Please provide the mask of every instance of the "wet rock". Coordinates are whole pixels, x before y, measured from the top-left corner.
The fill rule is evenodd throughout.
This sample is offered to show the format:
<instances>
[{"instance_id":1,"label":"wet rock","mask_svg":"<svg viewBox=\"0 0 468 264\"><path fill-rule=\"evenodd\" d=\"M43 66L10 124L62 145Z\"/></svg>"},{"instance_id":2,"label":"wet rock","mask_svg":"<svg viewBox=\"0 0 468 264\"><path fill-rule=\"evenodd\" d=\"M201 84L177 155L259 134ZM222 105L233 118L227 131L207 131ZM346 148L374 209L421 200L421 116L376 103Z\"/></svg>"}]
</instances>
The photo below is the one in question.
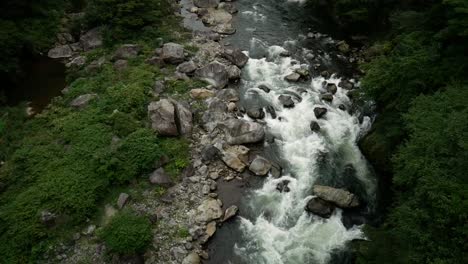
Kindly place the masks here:
<instances>
[{"instance_id":1,"label":"wet rock","mask_svg":"<svg viewBox=\"0 0 468 264\"><path fill-rule=\"evenodd\" d=\"M56 59L67 58L71 57L73 53L69 45L61 45L63 46L58 46L51 49L48 53L48 57L51 58Z\"/></svg>"},{"instance_id":2,"label":"wet rock","mask_svg":"<svg viewBox=\"0 0 468 264\"><path fill-rule=\"evenodd\" d=\"M280 177L282 173L282 169L280 165L275 163L272 163L272 165L270 171L271 175L275 178L279 178Z\"/></svg>"},{"instance_id":3,"label":"wet rock","mask_svg":"<svg viewBox=\"0 0 468 264\"><path fill-rule=\"evenodd\" d=\"M113 59L116 60L126 60L131 59L137 57L141 49L140 46L133 44L124 44L118 48L114 54Z\"/></svg>"},{"instance_id":4,"label":"wet rock","mask_svg":"<svg viewBox=\"0 0 468 264\"><path fill-rule=\"evenodd\" d=\"M273 119L276 119L277 117L276 111L275 110L273 106L267 106L266 108L266 112L270 114Z\"/></svg>"},{"instance_id":5,"label":"wet rock","mask_svg":"<svg viewBox=\"0 0 468 264\"><path fill-rule=\"evenodd\" d=\"M213 161L217 159L221 156L221 151L220 153L219 149L212 145L208 145L203 148L201 152L202 161Z\"/></svg>"},{"instance_id":6,"label":"wet rock","mask_svg":"<svg viewBox=\"0 0 468 264\"><path fill-rule=\"evenodd\" d=\"M229 80L236 80L240 79L241 75L241 71L238 66L232 65L227 67L228 77L229 75Z\"/></svg>"},{"instance_id":7,"label":"wet rock","mask_svg":"<svg viewBox=\"0 0 468 264\"><path fill-rule=\"evenodd\" d=\"M223 89L219 91L218 91L216 95L216 97L224 101L229 102L235 102L239 101L239 93L237 90L233 89Z\"/></svg>"},{"instance_id":8,"label":"wet rock","mask_svg":"<svg viewBox=\"0 0 468 264\"><path fill-rule=\"evenodd\" d=\"M103 45L102 28L98 27L90 30L80 37L80 43L83 48L84 51L88 51L102 46Z\"/></svg>"},{"instance_id":9,"label":"wet rock","mask_svg":"<svg viewBox=\"0 0 468 264\"><path fill-rule=\"evenodd\" d=\"M271 162L262 157L258 156L252 161L252 162L249 167L249 170L258 176L265 176L270 171L272 164L271 166Z\"/></svg>"},{"instance_id":10,"label":"wet rock","mask_svg":"<svg viewBox=\"0 0 468 264\"><path fill-rule=\"evenodd\" d=\"M176 69L179 72L189 74L193 73L197 68L196 64L192 61L186 61L188 62L184 62L178 65Z\"/></svg>"},{"instance_id":11,"label":"wet rock","mask_svg":"<svg viewBox=\"0 0 468 264\"><path fill-rule=\"evenodd\" d=\"M340 104L338 107L340 110L345 111L346 111L346 106L344 104Z\"/></svg>"},{"instance_id":12,"label":"wet rock","mask_svg":"<svg viewBox=\"0 0 468 264\"><path fill-rule=\"evenodd\" d=\"M166 43L165 45L164 43L161 53L161 57L164 61L165 62L171 64L177 64L183 62L185 57L184 53L184 49L182 45L175 43Z\"/></svg>"},{"instance_id":13,"label":"wet rock","mask_svg":"<svg viewBox=\"0 0 468 264\"><path fill-rule=\"evenodd\" d=\"M255 119L263 119L265 116L265 114L262 108L252 108L248 110L247 109L247 114L250 118Z\"/></svg>"},{"instance_id":14,"label":"wet rock","mask_svg":"<svg viewBox=\"0 0 468 264\"><path fill-rule=\"evenodd\" d=\"M87 106L90 102L91 101L97 97L97 94L83 94L85 95L81 95L74 99L70 104L70 106L78 109L82 109Z\"/></svg>"},{"instance_id":15,"label":"wet rock","mask_svg":"<svg viewBox=\"0 0 468 264\"><path fill-rule=\"evenodd\" d=\"M318 123L319 122L313 121L312 121L310 125L310 128L312 132L319 132L321 128Z\"/></svg>"},{"instance_id":16,"label":"wet rock","mask_svg":"<svg viewBox=\"0 0 468 264\"><path fill-rule=\"evenodd\" d=\"M330 73L327 71L323 71L319 74L323 77L326 78L330 77Z\"/></svg>"},{"instance_id":17,"label":"wet rock","mask_svg":"<svg viewBox=\"0 0 468 264\"><path fill-rule=\"evenodd\" d=\"M223 213L220 202L218 200L210 198L207 198L200 204L196 211L196 213L195 220L200 223L205 222L209 222L218 219L222 217Z\"/></svg>"},{"instance_id":18,"label":"wet rock","mask_svg":"<svg viewBox=\"0 0 468 264\"><path fill-rule=\"evenodd\" d=\"M227 142L232 145L246 144L251 143L255 143L263 141L265 136L265 132L263 126L255 122L251 122L249 121L231 118L222 123L223 126L227 135Z\"/></svg>"},{"instance_id":19,"label":"wet rock","mask_svg":"<svg viewBox=\"0 0 468 264\"><path fill-rule=\"evenodd\" d=\"M292 82L298 82L301 77L301 75L295 72L292 73L284 77L286 78L283 78L287 81Z\"/></svg>"},{"instance_id":20,"label":"wet rock","mask_svg":"<svg viewBox=\"0 0 468 264\"><path fill-rule=\"evenodd\" d=\"M330 93L327 93L323 94L320 96L323 101L332 102L333 100L333 95Z\"/></svg>"},{"instance_id":21,"label":"wet rock","mask_svg":"<svg viewBox=\"0 0 468 264\"><path fill-rule=\"evenodd\" d=\"M290 190L289 186L287 185L291 182L288 180L284 180L277 184L277 185L276 189L280 192L289 192Z\"/></svg>"},{"instance_id":22,"label":"wet rock","mask_svg":"<svg viewBox=\"0 0 468 264\"><path fill-rule=\"evenodd\" d=\"M248 56L243 53L240 49L232 49L228 48L223 51L222 56L228 60L232 63L240 68L244 67L247 62L248 62L249 58Z\"/></svg>"},{"instance_id":23,"label":"wet rock","mask_svg":"<svg viewBox=\"0 0 468 264\"><path fill-rule=\"evenodd\" d=\"M217 7L220 2L220 0L193 0L193 4L197 7L202 8L213 8Z\"/></svg>"},{"instance_id":24,"label":"wet rock","mask_svg":"<svg viewBox=\"0 0 468 264\"><path fill-rule=\"evenodd\" d=\"M227 148L223 153L222 159L225 164L229 167L233 169L238 172L243 172L247 166L248 162L248 154L250 150L247 147L240 145L236 146L232 146Z\"/></svg>"},{"instance_id":25,"label":"wet rock","mask_svg":"<svg viewBox=\"0 0 468 264\"><path fill-rule=\"evenodd\" d=\"M201 264L201 260L198 254L194 252L192 252L184 258L182 262L182 264Z\"/></svg>"},{"instance_id":26,"label":"wet rock","mask_svg":"<svg viewBox=\"0 0 468 264\"><path fill-rule=\"evenodd\" d=\"M351 208L359 206L359 201L357 197L353 194L343 189L333 188L333 187L318 185L313 186L313 193L322 199L329 202L333 203L337 206L343 208Z\"/></svg>"},{"instance_id":27,"label":"wet rock","mask_svg":"<svg viewBox=\"0 0 468 264\"><path fill-rule=\"evenodd\" d=\"M49 228L54 226L56 223L57 215L49 211L45 210L43 211L42 211L40 216L40 220L42 224Z\"/></svg>"},{"instance_id":28,"label":"wet rock","mask_svg":"<svg viewBox=\"0 0 468 264\"><path fill-rule=\"evenodd\" d=\"M232 218L237 214L239 209L238 208L236 205L233 205L226 209L226 210L223 217L222 222L224 222Z\"/></svg>"},{"instance_id":29,"label":"wet rock","mask_svg":"<svg viewBox=\"0 0 468 264\"><path fill-rule=\"evenodd\" d=\"M200 99L204 99L209 98L215 96L215 93L211 90L206 89L202 88L196 88L198 89L193 89L190 91L190 95L192 98L200 100Z\"/></svg>"},{"instance_id":30,"label":"wet rock","mask_svg":"<svg viewBox=\"0 0 468 264\"><path fill-rule=\"evenodd\" d=\"M325 218L329 218L333 212L335 210L334 209L333 205L317 197L315 197L308 201L305 210L312 213L322 217Z\"/></svg>"},{"instance_id":31,"label":"wet rock","mask_svg":"<svg viewBox=\"0 0 468 264\"><path fill-rule=\"evenodd\" d=\"M165 172L164 168L159 168L153 172L150 176L149 179L150 183L167 188L172 186L173 184L173 182L170 176Z\"/></svg>"},{"instance_id":32,"label":"wet rock","mask_svg":"<svg viewBox=\"0 0 468 264\"><path fill-rule=\"evenodd\" d=\"M262 84L258 86L258 89L260 89L267 93L268 93L272 90L266 85Z\"/></svg>"},{"instance_id":33,"label":"wet rock","mask_svg":"<svg viewBox=\"0 0 468 264\"><path fill-rule=\"evenodd\" d=\"M332 83L328 83L327 85L327 89L331 94L335 94L337 91L337 87L336 85Z\"/></svg>"},{"instance_id":34,"label":"wet rock","mask_svg":"<svg viewBox=\"0 0 468 264\"><path fill-rule=\"evenodd\" d=\"M306 80L310 77L310 73L308 69L302 68L300 68L295 70L295 73L299 74L301 79Z\"/></svg>"},{"instance_id":35,"label":"wet rock","mask_svg":"<svg viewBox=\"0 0 468 264\"><path fill-rule=\"evenodd\" d=\"M349 81L345 80L343 80L339 82L338 86L344 89L348 90L352 90L354 88L354 84Z\"/></svg>"},{"instance_id":36,"label":"wet rock","mask_svg":"<svg viewBox=\"0 0 468 264\"><path fill-rule=\"evenodd\" d=\"M282 105L286 108L290 108L294 107L295 104L291 97L292 96L284 95L280 95L278 99Z\"/></svg>"},{"instance_id":37,"label":"wet rock","mask_svg":"<svg viewBox=\"0 0 468 264\"><path fill-rule=\"evenodd\" d=\"M321 118L327 113L327 109L323 107L315 107L314 110L314 114L318 120L319 119Z\"/></svg>"},{"instance_id":38,"label":"wet rock","mask_svg":"<svg viewBox=\"0 0 468 264\"><path fill-rule=\"evenodd\" d=\"M127 69L128 65L128 61L126 60L117 60L114 64L113 66L115 70L119 71L123 71L123 70Z\"/></svg>"},{"instance_id":39,"label":"wet rock","mask_svg":"<svg viewBox=\"0 0 468 264\"><path fill-rule=\"evenodd\" d=\"M150 103L148 107L148 112L152 125L152 129L156 131L159 135L168 136L175 136L179 135L175 119L175 108L173 104L167 99L162 99L162 100L155 102Z\"/></svg>"},{"instance_id":40,"label":"wet rock","mask_svg":"<svg viewBox=\"0 0 468 264\"><path fill-rule=\"evenodd\" d=\"M206 11L208 12L201 12L202 18L202 22L207 25L211 26L220 24L229 23L232 19L232 15L228 12L226 10L220 9L210 9Z\"/></svg>"},{"instance_id":41,"label":"wet rock","mask_svg":"<svg viewBox=\"0 0 468 264\"><path fill-rule=\"evenodd\" d=\"M127 193L120 193L120 194L117 201L117 207L120 209L122 209L128 201L130 197Z\"/></svg>"},{"instance_id":42,"label":"wet rock","mask_svg":"<svg viewBox=\"0 0 468 264\"><path fill-rule=\"evenodd\" d=\"M225 87L228 83L229 79L229 75L225 66L224 65L217 62L212 62L204 67L196 70L194 75L200 79L201 79L206 81L212 85L216 88L220 89Z\"/></svg>"},{"instance_id":43,"label":"wet rock","mask_svg":"<svg viewBox=\"0 0 468 264\"><path fill-rule=\"evenodd\" d=\"M236 31L236 29L229 23L225 23L227 24L222 24L215 26L212 30L217 33L225 35L231 35L235 33Z\"/></svg>"}]
</instances>

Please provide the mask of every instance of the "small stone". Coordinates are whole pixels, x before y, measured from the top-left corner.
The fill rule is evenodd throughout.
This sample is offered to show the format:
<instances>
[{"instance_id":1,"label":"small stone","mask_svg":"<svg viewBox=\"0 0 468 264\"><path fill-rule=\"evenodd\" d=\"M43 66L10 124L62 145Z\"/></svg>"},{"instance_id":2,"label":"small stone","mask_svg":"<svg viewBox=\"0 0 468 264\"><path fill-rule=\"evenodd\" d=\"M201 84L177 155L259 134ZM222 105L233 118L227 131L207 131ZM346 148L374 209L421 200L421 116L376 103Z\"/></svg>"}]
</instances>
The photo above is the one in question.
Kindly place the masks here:
<instances>
[{"instance_id":1,"label":"small stone","mask_svg":"<svg viewBox=\"0 0 468 264\"><path fill-rule=\"evenodd\" d=\"M315 107L314 109L314 113L316 117L317 119L318 117L318 119L323 117L327 112L327 109L322 107Z\"/></svg>"},{"instance_id":2,"label":"small stone","mask_svg":"<svg viewBox=\"0 0 468 264\"><path fill-rule=\"evenodd\" d=\"M238 208L236 205L233 205L226 209L226 210L223 217L222 222L224 222L230 219L235 216L238 212L239 209Z\"/></svg>"},{"instance_id":3,"label":"small stone","mask_svg":"<svg viewBox=\"0 0 468 264\"><path fill-rule=\"evenodd\" d=\"M319 124L317 123L319 122L313 121L312 121L310 125L310 128L312 132L319 132L321 128Z\"/></svg>"},{"instance_id":4,"label":"small stone","mask_svg":"<svg viewBox=\"0 0 468 264\"><path fill-rule=\"evenodd\" d=\"M291 82L298 82L301 77L301 75L295 72L294 72L290 74L286 76L285 75L285 80Z\"/></svg>"},{"instance_id":5,"label":"small stone","mask_svg":"<svg viewBox=\"0 0 468 264\"><path fill-rule=\"evenodd\" d=\"M173 182L169 175L166 174L163 168L159 168L153 172L150 176L149 179L152 184L154 184L165 187L171 187L173 184Z\"/></svg>"},{"instance_id":6,"label":"small stone","mask_svg":"<svg viewBox=\"0 0 468 264\"><path fill-rule=\"evenodd\" d=\"M93 234L94 234L95 230L96 230L96 226L94 225L90 225L81 233L84 235L89 236Z\"/></svg>"},{"instance_id":7,"label":"small stone","mask_svg":"<svg viewBox=\"0 0 468 264\"><path fill-rule=\"evenodd\" d=\"M236 103L232 102L231 102L229 103L228 104L228 111L231 112L232 112L236 111L237 107Z\"/></svg>"},{"instance_id":8,"label":"small stone","mask_svg":"<svg viewBox=\"0 0 468 264\"><path fill-rule=\"evenodd\" d=\"M262 84L258 86L258 89L260 89L267 93L268 93L272 90L266 85Z\"/></svg>"},{"instance_id":9,"label":"small stone","mask_svg":"<svg viewBox=\"0 0 468 264\"><path fill-rule=\"evenodd\" d=\"M121 193L118 198L117 205L119 209L122 209L124 207L128 200L130 196L126 193Z\"/></svg>"}]
</instances>

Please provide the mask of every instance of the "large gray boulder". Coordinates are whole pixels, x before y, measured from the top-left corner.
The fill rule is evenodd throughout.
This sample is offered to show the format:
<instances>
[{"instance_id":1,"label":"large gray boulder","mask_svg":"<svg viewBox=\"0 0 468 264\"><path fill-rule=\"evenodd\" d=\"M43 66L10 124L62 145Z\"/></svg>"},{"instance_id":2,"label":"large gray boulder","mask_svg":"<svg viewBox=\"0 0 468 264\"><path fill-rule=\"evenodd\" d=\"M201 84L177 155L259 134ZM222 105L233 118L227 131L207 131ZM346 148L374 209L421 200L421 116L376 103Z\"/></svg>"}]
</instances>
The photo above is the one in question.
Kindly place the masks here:
<instances>
[{"instance_id":1,"label":"large gray boulder","mask_svg":"<svg viewBox=\"0 0 468 264\"><path fill-rule=\"evenodd\" d=\"M178 131L176 123L175 114L175 108L171 101L166 99L162 99L162 100L155 102L150 103L148 107L148 112L152 125L152 129L156 131L159 135L168 136L178 136Z\"/></svg>"},{"instance_id":2,"label":"large gray boulder","mask_svg":"<svg viewBox=\"0 0 468 264\"><path fill-rule=\"evenodd\" d=\"M268 173L272 166L271 162L264 158L259 156L257 156L252 162L249 167L249 170L258 176L264 176Z\"/></svg>"},{"instance_id":3,"label":"large gray boulder","mask_svg":"<svg viewBox=\"0 0 468 264\"><path fill-rule=\"evenodd\" d=\"M334 210L334 206L328 202L320 198L316 197L315 197L310 200L307 203L305 210L312 213L320 216L324 218L328 218L330 217Z\"/></svg>"},{"instance_id":4,"label":"large gray boulder","mask_svg":"<svg viewBox=\"0 0 468 264\"><path fill-rule=\"evenodd\" d=\"M87 94L81 95L74 99L70 104L70 106L75 107L73 108L81 109L87 106L89 103L91 101L97 97L97 94L93 94L95 93L91 94Z\"/></svg>"},{"instance_id":5,"label":"large gray boulder","mask_svg":"<svg viewBox=\"0 0 468 264\"><path fill-rule=\"evenodd\" d=\"M251 143L255 143L263 141L265 136L265 132L263 126L257 123L244 120L231 118L223 122L222 125L225 129L228 138L227 142L232 145L246 144Z\"/></svg>"},{"instance_id":6,"label":"large gray boulder","mask_svg":"<svg viewBox=\"0 0 468 264\"><path fill-rule=\"evenodd\" d=\"M359 202L358 197L353 194L343 189L333 188L333 187L318 185L313 186L313 193L322 199L329 202L333 203L337 206L343 208L351 208L359 206Z\"/></svg>"},{"instance_id":7,"label":"large gray boulder","mask_svg":"<svg viewBox=\"0 0 468 264\"><path fill-rule=\"evenodd\" d=\"M193 0L193 4L198 7L201 8L213 8L217 7L220 2L220 0Z\"/></svg>"},{"instance_id":8,"label":"large gray boulder","mask_svg":"<svg viewBox=\"0 0 468 264\"><path fill-rule=\"evenodd\" d=\"M249 58L248 56L244 54L241 50L236 48L237 49L226 48L222 54L222 56L228 60L232 63L240 68L242 68L248 62Z\"/></svg>"},{"instance_id":9,"label":"large gray boulder","mask_svg":"<svg viewBox=\"0 0 468 264\"><path fill-rule=\"evenodd\" d=\"M225 65L221 64L217 62L212 62L204 67L196 70L194 75L198 78L206 81L212 85L216 88L221 89L225 87L228 83L229 79L229 74L226 69Z\"/></svg>"},{"instance_id":10,"label":"large gray boulder","mask_svg":"<svg viewBox=\"0 0 468 264\"><path fill-rule=\"evenodd\" d=\"M165 45L164 43L161 53L161 57L164 61L165 62L171 64L177 64L183 62L185 57L184 54L184 49L182 45L175 43L166 43Z\"/></svg>"},{"instance_id":11,"label":"large gray boulder","mask_svg":"<svg viewBox=\"0 0 468 264\"><path fill-rule=\"evenodd\" d=\"M81 45L82 46L84 51L88 51L102 46L103 45L102 28L98 27L96 27L87 32L80 37L80 41Z\"/></svg>"},{"instance_id":12,"label":"large gray boulder","mask_svg":"<svg viewBox=\"0 0 468 264\"><path fill-rule=\"evenodd\" d=\"M58 46L51 49L48 53L48 57L54 59L66 58L70 58L71 57L73 53L72 50L69 45L61 45L63 46Z\"/></svg>"},{"instance_id":13,"label":"large gray boulder","mask_svg":"<svg viewBox=\"0 0 468 264\"><path fill-rule=\"evenodd\" d=\"M202 202L196 210L196 214L195 219L198 223L208 222L221 218L223 214L220 201L216 200L212 198L208 198Z\"/></svg>"},{"instance_id":14,"label":"large gray boulder","mask_svg":"<svg viewBox=\"0 0 468 264\"><path fill-rule=\"evenodd\" d=\"M133 44L125 44L121 46L115 51L113 58L115 60L126 60L131 59L137 57L141 49L140 46Z\"/></svg>"},{"instance_id":15,"label":"large gray boulder","mask_svg":"<svg viewBox=\"0 0 468 264\"><path fill-rule=\"evenodd\" d=\"M165 187L171 187L173 184L173 182L169 175L167 174L163 168L159 168L156 170L150 175L149 179L150 183L160 186Z\"/></svg>"}]
</instances>

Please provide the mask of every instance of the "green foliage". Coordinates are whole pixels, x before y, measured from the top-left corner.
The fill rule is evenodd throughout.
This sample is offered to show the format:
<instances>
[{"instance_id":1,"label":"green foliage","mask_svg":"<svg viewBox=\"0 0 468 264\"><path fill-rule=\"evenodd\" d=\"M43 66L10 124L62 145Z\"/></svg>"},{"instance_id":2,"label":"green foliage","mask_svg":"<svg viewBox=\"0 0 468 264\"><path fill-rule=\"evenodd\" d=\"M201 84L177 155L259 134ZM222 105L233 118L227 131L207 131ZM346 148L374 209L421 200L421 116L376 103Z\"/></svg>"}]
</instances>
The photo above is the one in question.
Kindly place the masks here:
<instances>
[{"instance_id":1,"label":"green foliage","mask_svg":"<svg viewBox=\"0 0 468 264\"><path fill-rule=\"evenodd\" d=\"M100 238L104 241L111 251L119 254L130 255L144 252L149 245L152 239L151 224L148 219L142 216L138 216L133 213L124 211L125 212L120 212L112 218L108 225L103 228L98 234Z\"/></svg>"},{"instance_id":2,"label":"green foliage","mask_svg":"<svg viewBox=\"0 0 468 264\"><path fill-rule=\"evenodd\" d=\"M181 138L165 138L161 140L161 146L165 151L164 153L173 161L165 166L165 171L171 176L175 179L179 176L183 169L189 166L190 162L189 143L187 139Z\"/></svg>"},{"instance_id":3,"label":"green foliage","mask_svg":"<svg viewBox=\"0 0 468 264\"><path fill-rule=\"evenodd\" d=\"M170 14L171 12L170 6L166 0L133 0L129 1L125 0L90 0L86 9L86 19L88 24L93 26L100 25L106 25L109 29L109 35L111 39L119 39L128 38L128 35L135 34L135 31L157 22Z\"/></svg>"}]
</instances>

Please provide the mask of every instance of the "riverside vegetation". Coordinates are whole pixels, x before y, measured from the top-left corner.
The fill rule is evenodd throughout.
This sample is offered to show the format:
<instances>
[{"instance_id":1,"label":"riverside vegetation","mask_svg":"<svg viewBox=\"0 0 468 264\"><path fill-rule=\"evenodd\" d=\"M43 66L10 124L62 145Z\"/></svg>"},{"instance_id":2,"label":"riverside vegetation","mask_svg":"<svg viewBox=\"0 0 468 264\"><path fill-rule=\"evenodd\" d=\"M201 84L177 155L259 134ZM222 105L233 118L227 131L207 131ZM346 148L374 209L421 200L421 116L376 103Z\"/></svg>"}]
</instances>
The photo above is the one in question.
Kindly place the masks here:
<instances>
[{"instance_id":1,"label":"riverside vegetation","mask_svg":"<svg viewBox=\"0 0 468 264\"><path fill-rule=\"evenodd\" d=\"M379 171L385 195L384 206L388 206L383 223L376 228L368 228L369 242L362 242L359 247L358 263L466 263L468 259L467 253L468 215L468 180L466 173L468 166L468 74L468 1L460 0L400 1L382 1L378 0L356 1L339 0L331 2L325 7L332 21L351 34L369 34L373 46L367 49L368 61L361 66L365 73L361 83L366 96L376 101L378 114L372 130L361 142L362 150ZM320 7L320 1L309 0L308 4L314 8Z\"/></svg>"},{"instance_id":2,"label":"riverside vegetation","mask_svg":"<svg viewBox=\"0 0 468 264\"><path fill-rule=\"evenodd\" d=\"M171 160L164 168L175 179L189 162L188 141L177 137L167 138L159 137L148 127L146 107L153 97L151 92L155 81L164 77L159 68L148 64L144 61L161 42L184 41L185 36L172 34L175 29L179 30L179 20L173 15L171 5L164 0L108 0L74 1L49 1L31 2L29 1L2 1L2 10L8 7L11 15L2 16L0 28L3 75L12 76L16 71L21 52L38 52L51 47L61 24L60 19L66 11L75 11L77 7L87 4L85 16L70 21L66 24L72 33L98 26L104 27L104 46L82 54L90 61L113 54L116 47L128 41L139 44L141 55L129 60L127 69L120 71L107 62L94 71L81 66L70 68L67 75L68 92L57 98L41 113L32 118L27 117L23 106L13 107L2 106L0 110L0 160L5 162L0 171L0 263L36 263L51 246L61 240L68 239L81 230L87 219L98 219L101 202L115 196L113 190L118 190L130 185L136 188L147 185L147 179L140 177L154 170L154 161L165 155ZM139 253L147 247L151 239L150 221L127 210L117 215L99 234L112 252L123 254ZM83 94L97 94L97 99L91 100L85 108L77 111L69 104L78 96ZM198 83L179 81L173 85L175 90L195 88ZM53 219L53 227L44 224L48 217Z\"/></svg>"}]
</instances>

